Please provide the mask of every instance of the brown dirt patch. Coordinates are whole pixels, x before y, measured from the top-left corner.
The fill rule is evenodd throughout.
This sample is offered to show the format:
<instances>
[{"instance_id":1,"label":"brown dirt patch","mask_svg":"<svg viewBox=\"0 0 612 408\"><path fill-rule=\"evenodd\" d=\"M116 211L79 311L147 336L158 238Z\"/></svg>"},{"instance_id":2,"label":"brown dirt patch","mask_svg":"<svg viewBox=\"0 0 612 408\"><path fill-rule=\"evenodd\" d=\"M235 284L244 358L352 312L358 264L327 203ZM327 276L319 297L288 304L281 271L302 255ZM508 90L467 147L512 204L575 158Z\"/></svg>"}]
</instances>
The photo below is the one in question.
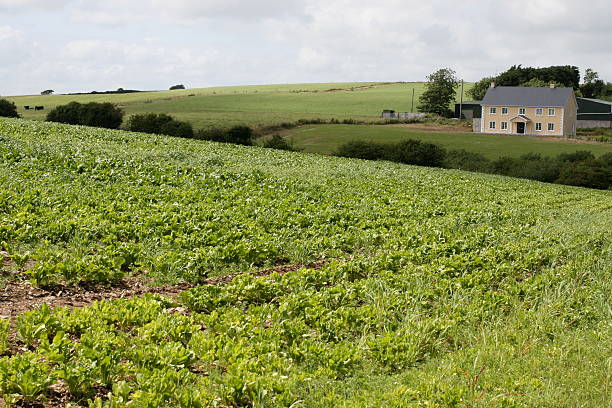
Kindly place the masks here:
<instances>
[{"instance_id":1,"label":"brown dirt patch","mask_svg":"<svg viewBox=\"0 0 612 408\"><path fill-rule=\"evenodd\" d=\"M406 124L400 124L384 125L387 126L405 128L416 130L431 132L446 133L472 133L472 128L468 125L453 124L453 125L430 123L410 123Z\"/></svg>"},{"instance_id":2,"label":"brown dirt patch","mask_svg":"<svg viewBox=\"0 0 612 408\"><path fill-rule=\"evenodd\" d=\"M122 104L119 104L116 106L120 107L133 106L138 105L142 105L160 102L171 101L171 100L182 99L190 97L196 96L196 94L190 94L188 95L180 95L172 97L161 98L155 99L150 99L142 101L130 102L126 102Z\"/></svg>"},{"instance_id":3,"label":"brown dirt patch","mask_svg":"<svg viewBox=\"0 0 612 408\"><path fill-rule=\"evenodd\" d=\"M0 251L0 266L7 268L11 268L14 264L14 263L11 259L8 253L4 251Z\"/></svg>"},{"instance_id":4,"label":"brown dirt patch","mask_svg":"<svg viewBox=\"0 0 612 408\"><path fill-rule=\"evenodd\" d=\"M321 92L337 92L356 91L387 86L391 85L400 84L403 82L386 82L384 83L383 83L367 85L352 87L344 88L336 88L328 89ZM313 91L302 91L304 92L317 93L322 91L315 90Z\"/></svg>"},{"instance_id":5,"label":"brown dirt patch","mask_svg":"<svg viewBox=\"0 0 612 408\"><path fill-rule=\"evenodd\" d=\"M86 306L96 301L111 299L129 298L150 293L173 298L178 296L181 292L199 285L188 283L183 283L175 285L155 286L150 286L151 280L142 276L123 279L111 286L97 285L62 287L51 289L45 289L32 286L29 281L15 280L9 281L4 289L0 290L0 318L10 318L45 304L54 307L66 306L71 307L81 307ZM298 264L278 266L273 268L253 272L253 276L265 276L275 273L283 274L298 270L305 266L310 268L319 269L326 264L328 260L321 260L305 265ZM236 277L245 273L236 273L206 279L200 285L219 285L227 283Z\"/></svg>"},{"instance_id":6,"label":"brown dirt patch","mask_svg":"<svg viewBox=\"0 0 612 408\"><path fill-rule=\"evenodd\" d=\"M536 136L536 138L543 141L556 142L566 142L580 144L586 144L605 145L609 145L610 143L594 141L594 140L583 139L571 138L562 137L546 136Z\"/></svg>"}]
</instances>

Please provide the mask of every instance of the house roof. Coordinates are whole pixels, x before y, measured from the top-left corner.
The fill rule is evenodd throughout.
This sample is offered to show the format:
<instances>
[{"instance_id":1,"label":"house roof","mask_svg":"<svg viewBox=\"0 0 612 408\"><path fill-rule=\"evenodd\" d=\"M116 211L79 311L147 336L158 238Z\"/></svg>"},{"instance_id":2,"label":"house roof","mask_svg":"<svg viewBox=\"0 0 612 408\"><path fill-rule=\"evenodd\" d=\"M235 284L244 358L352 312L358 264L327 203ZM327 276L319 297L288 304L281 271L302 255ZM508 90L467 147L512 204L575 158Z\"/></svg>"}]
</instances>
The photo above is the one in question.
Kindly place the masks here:
<instances>
[{"instance_id":1,"label":"house roof","mask_svg":"<svg viewBox=\"0 0 612 408\"><path fill-rule=\"evenodd\" d=\"M509 87L499 86L501 87L489 88L483 100L482 105L513 106L548 107L563 107L574 92L572 88L527 87Z\"/></svg>"}]
</instances>

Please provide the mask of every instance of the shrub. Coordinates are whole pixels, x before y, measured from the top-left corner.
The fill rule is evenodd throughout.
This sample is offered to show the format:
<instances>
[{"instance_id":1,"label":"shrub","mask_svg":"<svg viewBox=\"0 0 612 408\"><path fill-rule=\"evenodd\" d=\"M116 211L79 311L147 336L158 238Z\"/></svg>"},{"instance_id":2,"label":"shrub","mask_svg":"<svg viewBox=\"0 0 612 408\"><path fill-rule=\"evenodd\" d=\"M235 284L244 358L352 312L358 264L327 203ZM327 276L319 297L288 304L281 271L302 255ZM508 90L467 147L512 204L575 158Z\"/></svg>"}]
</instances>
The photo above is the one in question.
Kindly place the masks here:
<instances>
[{"instance_id":1,"label":"shrub","mask_svg":"<svg viewBox=\"0 0 612 408\"><path fill-rule=\"evenodd\" d=\"M570 163L562 168L558 178L555 182L561 184L594 188L603 189L609 189L612 185L612 154L608 153L609 157L605 157L595 160L589 160L578 162Z\"/></svg>"},{"instance_id":2,"label":"shrub","mask_svg":"<svg viewBox=\"0 0 612 408\"><path fill-rule=\"evenodd\" d=\"M161 126L160 131L161 134L179 137L188 138L193 138L194 135L192 126L190 123L176 120L172 120L165 123Z\"/></svg>"},{"instance_id":3,"label":"shrub","mask_svg":"<svg viewBox=\"0 0 612 408\"><path fill-rule=\"evenodd\" d=\"M384 159L386 156L387 146L381 143L376 142L358 141L351 141L340 146L335 154L336 156L352 158L356 158L370 160L377 160Z\"/></svg>"},{"instance_id":4,"label":"shrub","mask_svg":"<svg viewBox=\"0 0 612 408\"><path fill-rule=\"evenodd\" d=\"M422 142L417 140L409 139L391 146L387 158L390 160L402 163L422 166L437 167L442 167L446 153L444 148L432 143Z\"/></svg>"},{"instance_id":5,"label":"shrub","mask_svg":"<svg viewBox=\"0 0 612 408\"><path fill-rule=\"evenodd\" d=\"M82 105L81 120L81 124L89 126L116 129L120 126L123 120L124 112L112 103L98 103L93 102Z\"/></svg>"},{"instance_id":6,"label":"shrub","mask_svg":"<svg viewBox=\"0 0 612 408\"><path fill-rule=\"evenodd\" d=\"M63 105L58 106L47 113L46 119L47 121L63 123L75 125L80 124L81 113L81 109L82 105L77 102L70 102L70 103Z\"/></svg>"},{"instance_id":7,"label":"shrub","mask_svg":"<svg viewBox=\"0 0 612 408\"><path fill-rule=\"evenodd\" d=\"M557 156L559 161L566 162L578 162L587 160L591 160L596 159L592 152L588 151L577 151L573 153L562 153Z\"/></svg>"},{"instance_id":8,"label":"shrub","mask_svg":"<svg viewBox=\"0 0 612 408\"><path fill-rule=\"evenodd\" d=\"M213 129L203 129L198 131L195 136L198 139L218 142L229 143L244 145L253 145L254 132L249 126L236 126L229 129L211 128Z\"/></svg>"},{"instance_id":9,"label":"shrub","mask_svg":"<svg viewBox=\"0 0 612 408\"><path fill-rule=\"evenodd\" d=\"M162 126L171 121L174 120L171 116L163 113L159 114L151 113L146 114L132 115L128 120L127 125L127 129L131 131L156 134L161 134Z\"/></svg>"},{"instance_id":10,"label":"shrub","mask_svg":"<svg viewBox=\"0 0 612 408\"><path fill-rule=\"evenodd\" d=\"M179 137L190 138L194 138L194 133L191 123L176 120L172 116L162 113L158 114L152 113L147 114L133 115L128 120L127 129L131 131L155 134L161 134Z\"/></svg>"},{"instance_id":11,"label":"shrub","mask_svg":"<svg viewBox=\"0 0 612 408\"><path fill-rule=\"evenodd\" d=\"M169 90L173 90L186 89L184 85L180 84L176 85L174 85L169 88Z\"/></svg>"},{"instance_id":12,"label":"shrub","mask_svg":"<svg viewBox=\"0 0 612 408\"><path fill-rule=\"evenodd\" d=\"M543 158L540 154L529 153L518 158L504 157L498 159L492 162L492 172L498 174L514 177L531 179L551 183L558 179L562 164L559 160L547 157Z\"/></svg>"},{"instance_id":13,"label":"shrub","mask_svg":"<svg viewBox=\"0 0 612 408\"><path fill-rule=\"evenodd\" d=\"M247 126L236 126L229 129L227 133L227 142L232 143L243 145L252 145L253 132L251 128Z\"/></svg>"},{"instance_id":14,"label":"shrub","mask_svg":"<svg viewBox=\"0 0 612 408\"><path fill-rule=\"evenodd\" d=\"M12 102L5 99L0 99L0 117L9 117L18 118L20 117L18 113L17 114L17 109L16 105Z\"/></svg>"},{"instance_id":15,"label":"shrub","mask_svg":"<svg viewBox=\"0 0 612 408\"><path fill-rule=\"evenodd\" d=\"M485 156L479 153L471 152L462 149L460 150L452 150L447 152L444 162L444 167L469 171L482 172L486 172L490 171L491 163Z\"/></svg>"},{"instance_id":16,"label":"shrub","mask_svg":"<svg viewBox=\"0 0 612 408\"><path fill-rule=\"evenodd\" d=\"M292 145L287 142L283 137L275 133L271 138L267 140L263 143L263 147L281 150L295 151Z\"/></svg>"},{"instance_id":17,"label":"shrub","mask_svg":"<svg viewBox=\"0 0 612 408\"><path fill-rule=\"evenodd\" d=\"M76 125L81 125L98 127L116 129L121 125L123 118L123 111L119 108L111 103L99 103L93 102L85 104L81 104L77 102L71 102L67 104L58 106L50 111L47 115L46 121L57 122Z\"/></svg>"},{"instance_id":18,"label":"shrub","mask_svg":"<svg viewBox=\"0 0 612 408\"><path fill-rule=\"evenodd\" d=\"M195 139L210 141L221 142L226 142L226 135L227 129L215 128L211 128L209 129L201 129L195 132Z\"/></svg>"}]
</instances>

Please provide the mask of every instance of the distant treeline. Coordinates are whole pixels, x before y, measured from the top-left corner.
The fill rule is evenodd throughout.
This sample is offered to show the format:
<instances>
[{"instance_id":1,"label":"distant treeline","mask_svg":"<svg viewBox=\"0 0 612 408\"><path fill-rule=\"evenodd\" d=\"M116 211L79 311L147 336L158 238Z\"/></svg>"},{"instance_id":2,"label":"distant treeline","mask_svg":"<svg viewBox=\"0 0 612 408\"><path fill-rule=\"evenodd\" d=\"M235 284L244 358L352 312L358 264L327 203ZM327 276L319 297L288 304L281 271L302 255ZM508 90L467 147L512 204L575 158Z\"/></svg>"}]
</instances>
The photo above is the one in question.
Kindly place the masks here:
<instances>
[{"instance_id":1,"label":"distant treeline","mask_svg":"<svg viewBox=\"0 0 612 408\"><path fill-rule=\"evenodd\" d=\"M533 153L529 153L518 157L503 157L491 161L481 154L464 150L447 150L436 144L409 139L396 143L385 143L358 141L353 141L340 146L335 155L343 157L357 158L371 160L385 160L407 164L463 170L477 172L496 174L545 182L593 188L606 190L612 188L612 153L607 153L597 159L590 151L577 151L573 153L566 153L553 157L548 157Z\"/></svg>"}]
</instances>

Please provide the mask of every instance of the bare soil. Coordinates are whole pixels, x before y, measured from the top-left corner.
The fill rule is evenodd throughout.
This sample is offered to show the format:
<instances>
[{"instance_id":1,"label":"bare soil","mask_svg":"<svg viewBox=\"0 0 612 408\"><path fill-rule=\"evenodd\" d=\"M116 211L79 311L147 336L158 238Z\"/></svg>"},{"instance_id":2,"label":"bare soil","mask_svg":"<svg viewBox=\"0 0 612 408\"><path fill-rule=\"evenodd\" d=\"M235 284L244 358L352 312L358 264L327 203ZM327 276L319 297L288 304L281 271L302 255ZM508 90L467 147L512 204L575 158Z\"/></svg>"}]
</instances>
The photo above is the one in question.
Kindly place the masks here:
<instances>
[{"instance_id":1,"label":"bare soil","mask_svg":"<svg viewBox=\"0 0 612 408\"><path fill-rule=\"evenodd\" d=\"M470 125L451 124L453 125L430 123L410 123L406 124L400 124L384 125L387 126L405 128L416 130L431 132L444 133L472 133L472 129Z\"/></svg>"},{"instance_id":2,"label":"bare soil","mask_svg":"<svg viewBox=\"0 0 612 408\"><path fill-rule=\"evenodd\" d=\"M375 84L359 86L346 88L336 88L328 89L323 91L322 92L336 92L355 91L364 90L374 88L398 84L402 83L400 82L387 82L385 83ZM302 92L307 92L316 93L321 92L321 91L316 90L312 90L314 91L304 91Z\"/></svg>"},{"instance_id":3,"label":"bare soil","mask_svg":"<svg viewBox=\"0 0 612 408\"><path fill-rule=\"evenodd\" d=\"M545 136L537 136L536 138L540 140L552 142L566 142L580 144L592 144L599 145L604 144L608 144L610 143L601 142L593 140L584 139L570 138L563 137Z\"/></svg>"},{"instance_id":4,"label":"bare soil","mask_svg":"<svg viewBox=\"0 0 612 408\"><path fill-rule=\"evenodd\" d=\"M112 285L91 285L60 287L49 289L45 289L33 286L27 280L17 279L9 280L4 289L0 290L0 318L10 318L38 307L43 304L55 307L65 306L72 307L81 307L86 306L96 301L111 299L129 298L150 293L173 298L178 296L181 292L199 285L188 283L182 283L175 285L151 286L151 280L145 276L125 278ZM305 266L310 268L319 269L326 264L327 260L320 260L307 265L296 264L279 266L251 273L255 276L265 276L275 273L283 274L298 270ZM227 283L243 273L236 273L206 279L200 285L219 285Z\"/></svg>"}]
</instances>

